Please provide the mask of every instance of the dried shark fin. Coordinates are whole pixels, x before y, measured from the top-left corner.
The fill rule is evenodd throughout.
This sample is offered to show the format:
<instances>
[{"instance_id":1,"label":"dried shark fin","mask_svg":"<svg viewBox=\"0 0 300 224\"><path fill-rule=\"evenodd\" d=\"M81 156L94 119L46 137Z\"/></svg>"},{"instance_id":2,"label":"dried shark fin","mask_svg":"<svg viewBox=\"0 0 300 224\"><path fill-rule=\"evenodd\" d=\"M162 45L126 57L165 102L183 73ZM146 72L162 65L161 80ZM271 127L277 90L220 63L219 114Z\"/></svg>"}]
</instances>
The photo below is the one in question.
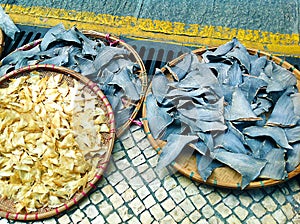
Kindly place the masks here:
<instances>
[{"instance_id":1,"label":"dried shark fin","mask_svg":"<svg viewBox=\"0 0 300 224\"><path fill-rule=\"evenodd\" d=\"M168 85L169 82L165 75L160 71L162 70L156 69L155 75L153 76L151 89L154 97L156 98L157 102L161 104L166 96L169 88Z\"/></svg>"},{"instance_id":2,"label":"dried shark fin","mask_svg":"<svg viewBox=\"0 0 300 224\"><path fill-rule=\"evenodd\" d=\"M243 131L244 134L251 137L259 137L264 136L271 137L277 144L283 148L290 149L292 149L292 146L290 145L289 144L285 133L283 129L279 127L274 127L264 126L266 127L250 126L252 127L245 128Z\"/></svg>"},{"instance_id":3,"label":"dried shark fin","mask_svg":"<svg viewBox=\"0 0 300 224\"><path fill-rule=\"evenodd\" d=\"M157 102L152 94L149 94L146 99L146 105L147 119L149 123L149 127L154 138L156 139L160 137L160 136L166 128L166 127L172 123L174 119L164 110L166 109L160 108L157 104Z\"/></svg>"},{"instance_id":4,"label":"dried shark fin","mask_svg":"<svg viewBox=\"0 0 300 224\"><path fill-rule=\"evenodd\" d=\"M215 169L223 166L224 165L216 160L215 160L208 156L197 153L196 156L197 169L201 177L204 181L208 181L207 180Z\"/></svg>"},{"instance_id":5,"label":"dried shark fin","mask_svg":"<svg viewBox=\"0 0 300 224\"><path fill-rule=\"evenodd\" d=\"M249 183L255 179L260 175L261 171L265 166L266 165L266 161L261 159L257 159L245 154L242 154L229 152L223 149L217 149L213 154L213 158L235 170L242 175L242 179L241 188L244 189Z\"/></svg>"},{"instance_id":6,"label":"dried shark fin","mask_svg":"<svg viewBox=\"0 0 300 224\"><path fill-rule=\"evenodd\" d=\"M257 117L253 110L252 110L250 105L240 88L236 88L232 95L232 100L231 105L228 105L225 109L225 119L229 121L254 121L261 120L261 118Z\"/></svg>"},{"instance_id":7,"label":"dried shark fin","mask_svg":"<svg viewBox=\"0 0 300 224\"><path fill-rule=\"evenodd\" d=\"M194 135L182 135L170 134L167 140L167 144L163 147L162 152L160 155L157 167L157 169L160 169L167 166L173 162L178 156L187 144L197 140L198 138L198 136Z\"/></svg>"},{"instance_id":8,"label":"dried shark fin","mask_svg":"<svg viewBox=\"0 0 300 224\"><path fill-rule=\"evenodd\" d=\"M293 143L300 142L300 126L295 126L297 127L290 128L286 128L284 129L289 143Z\"/></svg>"},{"instance_id":9,"label":"dried shark fin","mask_svg":"<svg viewBox=\"0 0 300 224\"><path fill-rule=\"evenodd\" d=\"M298 144L293 144L293 149L291 150L287 150L287 161L286 168L287 172L290 172L294 170L299 166L300 162L300 143L296 143Z\"/></svg>"},{"instance_id":10,"label":"dried shark fin","mask_svg":"<svg viewBox=\"0 0 300 224\"><path fill-rule=\"evenodd\" d=\"M267 125L273 126L288 127L292 127L296 125L300 118L300 117L295 114L294 105L292 99L290 95L294 93L296 91L294 87L290 87L283 93L276 103L274 108L267 122Z\"/></svg>"},{"instance_id":11,"label":"dried shark fin","mask_svg":"<svg viewBox=\"0 0 300 224\"><path fill-rule=\"evenodd\" d=\"M287 177L287 173L285 169L286 162L284 156L285 158L285 150L284 150L281 148L273 148L273 149L269 151L266 155L264 159L268 160L266 165L263 169L259 177L262 178L268 178L278 180L282 180L286 178Z\"/></svg>"}]
</instances>

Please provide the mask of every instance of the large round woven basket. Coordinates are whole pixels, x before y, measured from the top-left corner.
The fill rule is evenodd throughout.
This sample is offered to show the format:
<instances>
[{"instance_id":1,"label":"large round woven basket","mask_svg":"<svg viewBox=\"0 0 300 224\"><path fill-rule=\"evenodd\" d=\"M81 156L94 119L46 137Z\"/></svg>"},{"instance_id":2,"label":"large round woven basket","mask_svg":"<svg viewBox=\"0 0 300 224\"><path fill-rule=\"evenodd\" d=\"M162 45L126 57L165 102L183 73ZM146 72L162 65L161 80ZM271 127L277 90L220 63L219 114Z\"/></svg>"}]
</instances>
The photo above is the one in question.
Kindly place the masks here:
<instances>
[{"instance_id":1,"label":"large round woven basket","mask_svg":"<svg viewBox=\"0 0 300 224\"><path fill-rule=\"evenodd\" d=\"M124 48L130 52L129 58L135 63L139 64L140 69L137 73L137 75L141 81L142 85L142 90L140 96L139 102L133 102L129 100L126 104L132 108L132 112L128 120L124 123L120 127L116 128L116 135L117 137L121 136L124 132L129 127L136 117L141 107L148 85L148 81L145 66L142 60L136 51L128 44L116 37L106 34L90 30L84 30L81 32L91 39L99 39L104 43L109 46L120 47ZM39 39L35 41L27 44L15 50L17 51L24 51L29 50L41 43L43 39Z\"/></svg>"},{"instance_id":2,"label":"large round woven basket","mask_svg":"<svg viewBox=\"0 0 300 224\"><path fill-rule=\"evenodd\" d=\"M242 176L237 172L229 167L222 167L216 168L206 182L202 179L198 172L196 162L196 157L193 153L192 157L188 151L189 150L184 151L183 151L171 165L182 174L192 179L193 180L215 186L236 189L240 189L241 187ZM300 92L300 71L290 64L282 59L262 51L253 49L247 49L251 55L258 55L259 57L266 56L268 60L272 60L277 64L290 71L294 74L297 79L297 87ZM154 139L151 133L148 122L147 118L146 107L146 102L144 102L142 113L143 119L144 129L147 135L148 139L155 150L160 154L167 142L159 139ZM273 185L278 184L294 177L300 173L300 163L297 168L288 174L288 177L284 180L262 179L257 179L251 182L246 188L247 189L264 187ZM208 48L203 49L197 49L192 52L197 55L199 59L202 59L201 55L208 50L213 51L217 48ZM184 58L186 54L184 54L179 57L175 59L168 63L170 67L174 66ZM146 98L147 100L147 95L151 93L151 83L146 93ZM165 68L161 68L162 72L167 76L168 72Z\"/></svg>"},{"instance_id":3,"label":"large round woven basket","mask_svg":"<svg viewBox=\"0 0 300 224\"><path fill-rule=\"evenodd\" d=\"M99 106L104 111L107 118L106 123L109 129L108 131L101 133L104 147L106 147L106 151L100 155L97 151L93 154L93 158L86 158L88 160L93 159L93 167L95 165L96 173L92 180L86 184L86 186L82 187L74 194L70 200L64 202L64 205L56 208L43 207L35 212L25 213L16 213L15 210L14 203L10 200L4 198L0 196L0 216L8 219L25 221L28 220L38 220L57 215L66 210L78 202L87 195L89 191L96 187L96 183L102 178L110 158L114 143L115 137L115 130L114 115L111 107L106 97L102 92L97 85L85 77L73 71L66 68L52 65L35 65L22 68L11 72L0 78L0 87L6 87L12 78L16 78L30 74L33 71L39 72L40 76L53 76L59 74L63 74L63 79L67 82L69 86L73 86L75 80L84 86L82 91L87 93L96 98Z\"/></svg>"}]
</instances>

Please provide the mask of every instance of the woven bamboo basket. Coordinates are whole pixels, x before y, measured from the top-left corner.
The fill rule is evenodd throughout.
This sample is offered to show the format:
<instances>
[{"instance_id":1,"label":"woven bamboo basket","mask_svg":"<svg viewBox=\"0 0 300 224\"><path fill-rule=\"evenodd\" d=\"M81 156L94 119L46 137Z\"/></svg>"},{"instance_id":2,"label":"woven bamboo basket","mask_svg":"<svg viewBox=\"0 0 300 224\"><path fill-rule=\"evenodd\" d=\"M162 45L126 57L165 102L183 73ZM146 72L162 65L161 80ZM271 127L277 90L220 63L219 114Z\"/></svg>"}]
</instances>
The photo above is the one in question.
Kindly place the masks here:
<instances>
[{"instance_id":1,"label":"woven bamboo basket","mask_svg":"<svg viewBox=\"0 0 300 224\"><path fill-rule=\"evenodd\" d=\"M196 162L196 156L193 154L191 157L189 150L184 150L171 165L182 174L187 177L198 182L204 183L215 186L227 188L237 189L241 189L241 185L242 177L239 173L229 167L224 167L216 168L206 182L202 179L198 172ZM268 60L272 60L277 64L290 71L294 74L297 79L297 87L300 92L300 71L290 64L282 59L262 51L253 49L247 49L251 55L266 56ZM288 174L288 177L284 180L262 179L257 179L251 182L246 188L247 189L258 188L275 185L281 183L294 177L300 173L300 163L297 168ZM143 121L144 129L148 139L155 151L159 154L161 153L166 142L159 139L154 139L149 128L146 111L146 105L145 101L142 110ZM204 49L197 49L192 52L197 55L199 59L201 59L201 55L208 50L214 51L216 48L208 48ZM186 54L184 54L168 63L170 66L174 66L184 58ZM146 97L151 91L151 84L150 84L146 93ZM165 68L161 68L162 72L166 75L169 74Z\"/></svg>"},{"instance_id":2,"label":"woven bamboo basket","mask_svg":"<svg viewBox=\"0 0 300 224\"><path fill-rule=\"evenodd\" d=\"M11 78L15 78L30 74L33 71L38 71L41 76L52 76L58 74L63 74L63 80L66 80L70 87L74 84L74 80L84 85L83 91L88 93L96 97L99 104L107 116L107 124L109 128L109 132L103 133L102 137L104 146L108 147L103 156L101 153L101 162L100 159L96 161L96 173L93 179L82 188L77 191L70 200L64 202L64 205L54 208L45 207L37 210L37 212L27 213L16 213L13 202L0 196L0 216L8 219L25 221L32 220L38 220L48 218L57 215L70 208L77 203L88 194L89 191L95 188L98 181L102 178L110 158L114 143L115 137L115 130L114 115L111 107L106 97L102 92L97 85L82 75L66 68L52 65L35 65L22 68L11 72L0 78L0 87L5 87ZM95 157L100 158L100 156L96 153Z\"/></svg>"},{"instance_id":3,"label":"woven bamboo basket","mask_svg":"<svg viewBox=\"0 0 300 224\"><path fill-rule=\"evenodd\" d=\"M118 47L122 47L126 49L131 53L130 57L132 61L139 64L140 68L137 75L141 81L142 85L142 91L140 96L140 100L137 102L133 102L129 101L125 104L134 107L133 111L131 114L129 119L120 127L116 129L116 136L119 137L124 133L134 120L136 117L139 111L144 100L145 93L147 89L148 85L147 73L146 72L145 66L142 60L136 51L128 44L116 37L111 36L107 34L102 33L90 30L83 30L82 33L92 39L98 39L102 41L106 44L112 46ZM24 51L29 50L38 45L41 43L42 39L39 39L35 41L25 45L15 50L21 51Z\"/></svg>"}]
</instances>

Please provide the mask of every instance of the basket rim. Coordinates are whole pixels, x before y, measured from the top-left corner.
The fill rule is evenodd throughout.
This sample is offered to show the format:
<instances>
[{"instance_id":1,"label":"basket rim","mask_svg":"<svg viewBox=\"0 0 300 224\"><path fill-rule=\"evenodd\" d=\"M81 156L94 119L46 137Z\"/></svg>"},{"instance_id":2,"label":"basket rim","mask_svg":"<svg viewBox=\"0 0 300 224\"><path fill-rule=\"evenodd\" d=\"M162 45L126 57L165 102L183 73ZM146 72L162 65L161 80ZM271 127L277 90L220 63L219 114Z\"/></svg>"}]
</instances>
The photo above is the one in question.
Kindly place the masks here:
<instances>
[{"instance_id":1,"label":"basket rim","mask_svg":"<svg viewBox=\"0 0 300 224\"><path fill-rule=\"evenodd\" d=\"M195 181L213 186L225 188L236 189L241 189L241 182L224 183L226 182L218 182L218 180L209 178L205 182L199 175L198 171L186 169L184 165L179 163L175 159L171 164L175 169L185 176ZM163 151L163 146L166 142L159 139L154 139L150 130L147 118L146 107L147 96L153 91L151 91L152 81L148 87L145 98L142 110L142 119L144 130L149 141L152 146L159 155ZM286 61L278 57L263 51L249 48L246 49L252 55L256 54L260 57L262 56L266 56L268 60L272 60L277 64L292 72L300 83L300 71L298 70L292 65ZM288 173L288 177L283 180L263 179L265 180L255 180L251 181L249 185L244 189L250 189L259 188L276 185L284 182L300 174L300 163L296 168L296 169ZM192 53L198 55L202 54L208 50L214 50L218 47L211 47L209 48L201 48L193 50ZM167 63L169 65L175 65L185 57L189 53L185 53ZM163 67L161 68L162 74L167 70ZM228 167L228 169L233 170L232 168ZM298 88L300 92L300 87L298 87Z\"/></svg>"},{"instance_id":2,"label":"basket rim","mask_svg":"<svg viewBox=\"0 0 300 224\"><path fill-rule=\"evenodd\" d=\"M4 49L5 43L4 31L3 33L2 29L0 29L0 58Z\"/></svg>"},{"instance_id":3,"label":"basket rim","mask_svg":"<svg viewBox=\"0 0 300 224\"><path fill-rule=\"evenodd\" d=\"M91 181L87 183L86 187L82 191L82 189L74 194L71 199L61 206L44 212L26 213L16 213L0 210L0 216L9 219L23 221L35 220L39 220L51 217L59 214L76 204L82 199L87 196L90 191L95 188L96 183L101 180L109 162L113 148L116 134L115 129L114 114L111 106L107 98L96 84L87 78L78 73L74 71L64 67L46 64L41 65L27 66L13 71L7 74L0 78L0 83L23 73L37 70L52 71L59 72L72 78L77 79L83 83L87 87L96 95L99 100L103 102L103 106L106 110L108 119L107 123L109 127L110 131L108 137L108 148L103 163L96 168L96 172L95 176Z\"/></svg>"},{"instance_id":4,"label":"basket rim","mask_svg":"<svg viewBox=\"0 0 300 224\"><path fill-rule=\"evenodd\" d=\"M116 135L118 139L129 127L133 121L136 117L143 103L146 91L147 91L148 85L148 81L146 69L142 59L132 46L131 46L119 38L112 35L99 32L92 30L81 30L82 33L87 36L90 37L98 38L104 40L109 43L114 43L115 47L119 45L124 47L131 52L140 67L139 75L138 76L142 83L142 90L140 95L140 99L139 101L134 103L135 106L133 111L131 114L130 118L120 127L116 129ZM36 40L22 46L13 51L13 52L21 50L22 51L28 50L38 45L42 42L43 38L41 38Z\"/></svg>"}]
</instances>

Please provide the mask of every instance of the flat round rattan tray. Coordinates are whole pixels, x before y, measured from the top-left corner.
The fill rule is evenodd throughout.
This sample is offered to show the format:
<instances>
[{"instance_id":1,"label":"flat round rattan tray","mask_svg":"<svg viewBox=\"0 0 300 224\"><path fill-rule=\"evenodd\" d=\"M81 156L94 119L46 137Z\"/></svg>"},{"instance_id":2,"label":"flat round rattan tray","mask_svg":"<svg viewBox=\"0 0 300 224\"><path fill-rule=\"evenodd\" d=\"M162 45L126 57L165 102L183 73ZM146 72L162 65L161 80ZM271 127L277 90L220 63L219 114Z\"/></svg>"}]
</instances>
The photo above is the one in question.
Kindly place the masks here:
<instances>
[{"instance_id":1,"label":"flat round rattan tray","mask_svg":"<svg viewBox=\"0 0 300 224\"><path fill-rule=\"evenodd\" d=\"M88 37L92 39L98 39L104 42L105 44L116 47L120 47L124 48L129 51L131 55L129 56L132 61L139 64L140 69L141 70L137 71L137 75L141 81L142 85L142 90L140 96L140 100L136 102L129 101L125 104L131 106L132 108L132 112L129 119L124 123L120 127L116 128L116 135L117 137L121 136L134 120L140 109L143 101L144 100L144 96L147 89L147 81L148 83L146 70L142 60L136 51L128 44L121 40L116 37L111 36L107 34L101 33L94 31L89 30L85 30L81 32L84 34ZM43 39L39 39L35 41L25 45L15 50L18 51L24 51L29 50L38 45L42 42Z\"/></svg>"},{"instance_id":2,"label":"flat round rattan tray","mask_svg":"<svg viewBox=\"0 0 300 224\"><path fill-rule=\"evenodd\" d=\"M192 157L189 152L183 150L183 151L171 165L182 174L194 180L199 182L204 183L215 186L229 188L240 189L241 187L242 176L237 172L229 167L222 167L216 168L205 183L198 172L196 162L196 157L193 153ZM265 52L253 49L247 49L251 55L266 56L268 60L272 60L277 64L290 71L294 74L297 79L297 87L300 92L300 71L293 66L287 62L279 58ZM300 163L296 169L289 173L288 172L288 177L284 180L262 179L257 179L251 182L246 188L247 189L264 187L273 185L278 184L294 177L300 173ZM153 147L160 155L166 142L159 139L154 139L151 133L147 119L146 108L146 103L144 103L142 111L144 129L147 135L148 139ZM207 49L197 49L192 52L197 55L200 59L202 54L208 50L214 51L217 48L211 48ZM175 59L168 63L170 67L171 66L175 65L179 62L184 58L186 54L184 54L179 57ZM146 93L146 98L147 100L147 95L151 93L151 83ZM161 70L165 75L169 72L163 67Z\"/></svg>"},{"instance_id":3,"label":"flat round rattan tray","mask_svg":"<svg viewBox=\"0 0 300 224\"><path fill-rule=\"evenodd\" d=\"M14 203L10 200L0 197L0 216L9 219L26 221L27 220L38 220L50 217L58 214L76 204L84 197L86 196L91 189L95 188L96 183L102 178L110 158L114 143L115 135L115 130L114 115L111 107L106 97L102 92L97 85L85 77L73 71L66 68L52 65L35 65L22 68L11 72L0 78L0 87L5 87L11 78L16 78L30 74L30 72L34 71L38 72L41 76L51 76L59 74L63 74L63 79L67 82L69 86L73 86L75 80L83 86L82 91L87 93L93 97L95 97L100 107L105 113L107 119L106 122L108 130L102 133L103 143L103 147L105 147L105 152L100 155L98 150L94 151L92 158L85 158L88 160L92 159L91 163L96 168L96 173L92 180L85 185L85 187L81 188L74 194L70 200L64 202L64 205L56 208L43 207L36 212L24 213L15 213Z\"/></svg>"}]
</instances>

